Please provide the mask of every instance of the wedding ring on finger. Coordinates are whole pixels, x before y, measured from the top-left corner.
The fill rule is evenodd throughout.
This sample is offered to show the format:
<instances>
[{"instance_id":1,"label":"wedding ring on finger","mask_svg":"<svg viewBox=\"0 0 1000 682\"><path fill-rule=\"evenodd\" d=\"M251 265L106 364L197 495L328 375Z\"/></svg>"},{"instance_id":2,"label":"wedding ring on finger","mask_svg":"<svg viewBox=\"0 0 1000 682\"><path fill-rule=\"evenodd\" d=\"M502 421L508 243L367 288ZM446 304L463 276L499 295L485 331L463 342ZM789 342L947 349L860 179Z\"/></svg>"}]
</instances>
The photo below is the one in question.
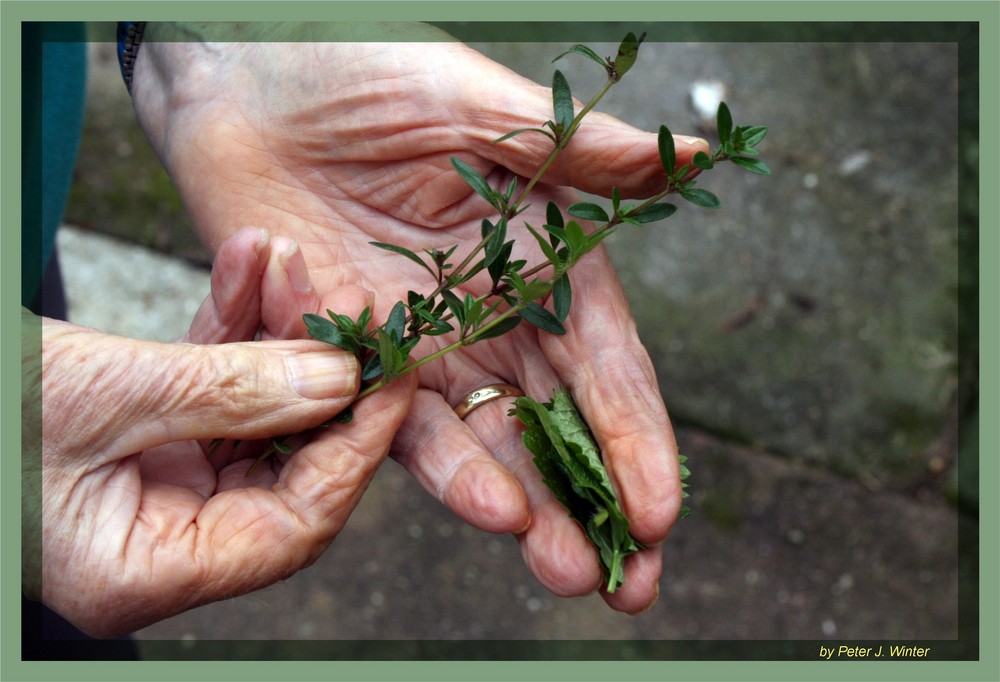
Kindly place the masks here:
<instances>
[{"instance_id":1,"label":"wedding ring on finger","mask_svg":"<svg viewBox=\"0 0 1000 682\"><path fill-rule=\"evenodd\" d=\"M504 383L496 383L481 387L467 394L459 403L453 407L459 418L463 420L474 410L487 403L500 398L509 397L519 397L525 394L517 387Z\"/></svg>"}]
</instances>

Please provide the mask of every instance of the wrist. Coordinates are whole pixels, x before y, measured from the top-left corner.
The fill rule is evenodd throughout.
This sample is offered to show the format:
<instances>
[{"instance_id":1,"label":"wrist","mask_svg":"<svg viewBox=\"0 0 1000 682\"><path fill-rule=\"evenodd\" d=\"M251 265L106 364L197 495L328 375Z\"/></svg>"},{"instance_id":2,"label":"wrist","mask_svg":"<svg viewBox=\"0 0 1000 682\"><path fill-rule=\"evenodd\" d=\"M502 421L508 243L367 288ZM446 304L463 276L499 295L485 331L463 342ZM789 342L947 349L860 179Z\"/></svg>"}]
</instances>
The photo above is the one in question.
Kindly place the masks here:
<instances>
[{"instance_id":1,"label":"wrist","mask_svg":"<svg viewBox=\"0 0 1000 682\"><path fill-rule=\"evenodd\" d=\"M131 81L129 90L139 124L162 162L167 166L167 145L171 120L181 111L183 101L194 101L194 96L184 96L184 91L189 88L187 81L198 73L197 64L202 57L195 54L202 45L195 34L187 35L176 26L152 21L144 27L141 46L132 64Z\"/></svg>"}]
</instances>

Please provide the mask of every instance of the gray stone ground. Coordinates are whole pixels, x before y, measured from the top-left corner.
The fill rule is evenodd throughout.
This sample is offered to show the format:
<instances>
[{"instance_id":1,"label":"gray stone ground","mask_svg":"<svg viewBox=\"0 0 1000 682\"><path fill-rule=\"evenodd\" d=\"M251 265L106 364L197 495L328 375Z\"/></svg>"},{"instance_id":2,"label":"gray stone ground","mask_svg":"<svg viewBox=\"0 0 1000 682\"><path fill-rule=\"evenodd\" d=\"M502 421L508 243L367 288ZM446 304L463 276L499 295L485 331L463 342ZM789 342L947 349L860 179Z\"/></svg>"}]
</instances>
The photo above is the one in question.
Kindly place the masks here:
<instances>
[{"instance_id":1,"label":"gray stone ground","mask_svg":"<svg viewBox=\"0 0 1000 682\"><path fill-rule=\"evenodd\" d=\"M685 206L666 226L618 235L608 245L628 290L692 469L693 517L680 524L663 548L666 569L657 606L639 617L611 613L598 597L568 600L550 596L523 567L514 539L479 532L457 522L391 461L384 466L345 530L318 564L278 586L173 618L137 633L148 648L153 640L502 640L746 640L953 639L959 631L959 589L977 578L973 570L959 570L958 530L977 527L959 508L976 508L969 484L957 491L960 348L957 341L958 176L966 152L956 144L958 85L956 50L947 43L651 43L644 46L634 80L623 82L604 108L642 128L701 133L685 98L693 82L708 79L724 82L737 123L766 123L772 130L762 152L776 173L768 179L721 169L703 183L723 197L724 209L712 213ZM169 340L182 332L209 285L198 248L187 237L167 180L157 170L138 132L120 114L129 107L105 46L94 46L87 136L68 219L83 228L66 228L60 238L73 319L111 332ZM548 82L557 45L478 45L481 49L538 81ZM579 96L595 76L592 64L559 63ZM130 221L121 221L119 201L139 204ZM131 180L127 193L107 179L122 173Z\"/></svg>"}]
</instances>

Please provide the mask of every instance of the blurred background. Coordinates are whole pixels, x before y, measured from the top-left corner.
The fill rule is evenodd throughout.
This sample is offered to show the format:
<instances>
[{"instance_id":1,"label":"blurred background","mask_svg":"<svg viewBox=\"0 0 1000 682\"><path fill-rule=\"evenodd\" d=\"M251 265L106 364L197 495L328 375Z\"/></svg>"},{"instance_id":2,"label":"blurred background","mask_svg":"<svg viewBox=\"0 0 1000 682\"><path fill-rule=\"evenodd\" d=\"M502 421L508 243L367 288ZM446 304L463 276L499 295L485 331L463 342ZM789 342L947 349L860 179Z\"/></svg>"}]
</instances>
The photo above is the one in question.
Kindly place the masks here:
<instances>
[{"instance_id":1,"label":"blurred background","mask_svg":"<svg viewBox=\"0 0 1000 682\"><path fill-rule=\"evenodd\" d=\"M430 651L420 640L630 641L626 648L586 650L606 656L643 656L644 643L678 641L677 655L699 656L691 641L738 643L792 640L948 640L975 636L975 600L977 511L976 424L976 69L960 69L959 42L976 36L953 27L951 40L925 37L926 29L876 26L840 32L815 26L789 27L779 42L747 42L746 28L719 29L707 39L692 29L651 30L635 68L599 107L647 131L666 123L672 131L714 139L714 115L704 118L691 101L695 89L721 90L738 124L764 124L771 130L760 148L774 175L766 178L723 166L702 183L721 197L724 207L713 211L685 205L668 222L620 232L608 241L690 464L693 517L678 524L663 548L665 568L658 605L638 617L613 613L598 596L570 600L553 597L525 570L514 538L478 532L455 519L390 460L382 469L343 533L314 567L261 592L197 609L136 633L148 657L194 654L205 641L226 640L243 656L266 655L268 640L355 642L355 655L365 657L364 640L408 640L400 656ZM110 43L91 43L87 118L75 182L59 243L73 321L128 336L172 340L183 332L208 289L208 259L193 234L173 188L138 127ZM521 43L503 42L504 29L449 24L448 29L491 57L543 84L551 83L552 58L583 37L520 32ZM596 64L569 57L558 63L579 99L601 82ZM587 42L601 55L614 55L617 42Z\"/></svg>"}]
</instances>

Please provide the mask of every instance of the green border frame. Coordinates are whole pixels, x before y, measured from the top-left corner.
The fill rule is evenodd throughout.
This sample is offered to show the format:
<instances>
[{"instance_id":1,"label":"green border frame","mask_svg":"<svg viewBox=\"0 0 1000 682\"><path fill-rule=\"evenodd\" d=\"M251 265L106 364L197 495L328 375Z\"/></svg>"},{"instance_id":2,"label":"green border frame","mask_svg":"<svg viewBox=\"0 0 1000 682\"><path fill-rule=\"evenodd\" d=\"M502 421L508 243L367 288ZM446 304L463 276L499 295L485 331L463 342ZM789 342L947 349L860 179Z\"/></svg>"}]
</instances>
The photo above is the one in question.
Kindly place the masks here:
<instances>
[{"instance_id":1,"label":"green border frame","mask_svg":"<svg viewBox=\"0 0 1000 682\"><path fill-rule=\"evenodd\" d=\"M216 680L306 679L425 680L481 679L621 680L704 679L780 680L791 679L1000 680L1000 660L995 642L998 634L998 501L996 495L980 495L979 555L980 609L978 661L871 662L780 661L789 653L780 642L747 643L759 651L746 660L620 661L575 659L571 652L557 657L565 660L530 660L531 643L499 643L513 660L498 660L504 655L477 655L459 645L429 643L423 653L440 660L260 661L26 662L19 661L19 608L2 608L0 678L7 680L211 679ZM980 222L990 227L1000 224L997 187L1000 132L993 123L1000 119L996 83L1000 81L1000 4L993 0L972 1L770 2L711 1L689 2L510 0L503 2L419 2L368 0L363 2L257 1L152 2L141 2L143 19L369 21L389 15L400 21L439 21L460 37L468 22L489 22L498 30L515 15L519 21L630 22L663 21L675 23L681 40L685 22L710 22L724 35L732 28L732 40L754 39L738 33L741 22L816 22L818 39L840 22L913 23L975 22L979 24L980 120L992 123L980 126L980 150ZM0 5L0 50L4 103L0 110L2 201L0 296L4 334L0 337L2 420L2 498L3 502L0 576L4 606L13 603L15 580L19 585L20 563L13 538L20 534L18 459L10 454L20 451L20 422L14 422L14 359L21 346L12 330L20 284L20 231L11 228L20 222L20 108L10 104L20 97L20 22L48 20L110 22L139 11L138 3L5 0ZM1000 284L994 260L1000 253L997 230L979 230L979 348L1000 348L996 302ZM997 481L1000 437L996 420L979 420L980 481ZM980 408L986 414L998 413L998 358L995 352L980 355ZM691 647L690 658L700 658L697 643L678 643Z\"/></svg>"}]
</instances>

